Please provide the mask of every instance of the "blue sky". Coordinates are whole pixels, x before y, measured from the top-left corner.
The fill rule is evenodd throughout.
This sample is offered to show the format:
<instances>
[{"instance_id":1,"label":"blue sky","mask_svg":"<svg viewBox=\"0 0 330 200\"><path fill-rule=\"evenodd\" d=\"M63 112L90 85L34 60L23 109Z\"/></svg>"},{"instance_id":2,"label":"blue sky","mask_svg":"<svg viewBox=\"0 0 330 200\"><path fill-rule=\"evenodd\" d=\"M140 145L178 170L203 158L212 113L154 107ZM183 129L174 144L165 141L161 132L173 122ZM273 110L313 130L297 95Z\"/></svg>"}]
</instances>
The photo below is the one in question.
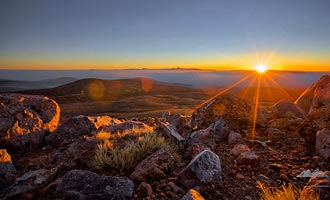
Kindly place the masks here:
<instances>
[{"instance_id":1,"label":"blue sky","mask_svg":"<svg viewBox=\"0 0 330 200\"><path fill-rule=\"evenodd\" d=\"M27 1L9 0L1 0L0 5L0 68L83 68L94 67L125 68L142 66L151 67L187 67L191 66L198 67L218 66L222 67L226 65L240 69L246 63L247 55L263 53L276 53L274 64L288 66L296 64L310 66L318 65L325 70L330 65L330 1L324 0L247 0L216 1L208 0L203 1L189 0L121 0L113 1L95 0L31 0Z\"/></svg>"}]
</instances>

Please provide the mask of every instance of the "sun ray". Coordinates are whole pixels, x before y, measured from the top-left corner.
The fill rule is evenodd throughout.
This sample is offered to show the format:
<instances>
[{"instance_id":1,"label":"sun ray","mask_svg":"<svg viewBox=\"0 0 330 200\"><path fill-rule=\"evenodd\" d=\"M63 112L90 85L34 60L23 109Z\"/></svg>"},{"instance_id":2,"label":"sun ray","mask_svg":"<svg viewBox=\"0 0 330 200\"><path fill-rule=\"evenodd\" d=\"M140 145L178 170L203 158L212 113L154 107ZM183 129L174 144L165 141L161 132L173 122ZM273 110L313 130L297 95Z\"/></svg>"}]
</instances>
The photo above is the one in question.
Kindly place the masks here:
<instances>
[{"instance_id":1,"label":"sun ray","mask_svg":"<svg viewBox=\"0 0 330 200\"><path fill-rule=\"evenodd\" d=\"M251 135L251 139L254 140L255 134L256 125L258 113L259 99L260 90L261 80L262 74L259 74L258 79L257 88L255 96L255 102L253 116L253 122Z\"/></svg>"},{"instance_id":2,"label":"sun ray","mask_svg":"<svg viewBox=\"0 0 330 200\"><path fill-rule=\"evenodd\" d=\"M255 72L252 73L244 77L233 84L223 89L215 95L212 97L208 99L198 106L199 107L203 105L223 94L230 90L236 86L240 84L251 77L257 73Z\"/></svg>"},{"instance_id":3,"label":"sun ray","mask_svg":"<svg viewBox=\"0 0 330 200\"><path fill-rule=\"evenodd\" d=\"M280 84L275 81L270 75L266 74L265 75L267 76L267 80L268 79L276 86L290 99L288 100L294 101L294 98L285 90L280 86Z\"/></svg>"},{"instance_id":4,"label":"sun ray","mask_svg":"<svg viewBox=\"0 0 330 200\"><path fill-rule=\"evenodd\" d=\"M244 97L248 96L248 92L251 90L252 86L255 82L257 80L257 76L255 74L249 81L245 88L244 89L241 93L240 96L242 98L246 98Z\"/></svg>"}]
</instances>

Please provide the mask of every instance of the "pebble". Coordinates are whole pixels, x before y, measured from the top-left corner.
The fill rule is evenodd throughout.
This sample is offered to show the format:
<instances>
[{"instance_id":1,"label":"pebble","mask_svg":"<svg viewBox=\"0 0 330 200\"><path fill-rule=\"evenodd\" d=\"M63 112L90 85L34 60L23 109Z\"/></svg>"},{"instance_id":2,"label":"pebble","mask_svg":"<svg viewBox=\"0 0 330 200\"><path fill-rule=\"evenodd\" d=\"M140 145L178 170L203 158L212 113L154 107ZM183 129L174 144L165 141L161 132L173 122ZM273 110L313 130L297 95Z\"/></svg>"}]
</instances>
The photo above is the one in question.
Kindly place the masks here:
<instances>
[{"instance_id":1,"label":"pebble","mask_svg":"<svg viewBox=\"0 0 330 200\"><path fill-rule=\"evenodd\" d=\"M239 173L236 174L236 179L239 180L243 180L245 178L243 174Z\"/></svg>"}]
</instances>

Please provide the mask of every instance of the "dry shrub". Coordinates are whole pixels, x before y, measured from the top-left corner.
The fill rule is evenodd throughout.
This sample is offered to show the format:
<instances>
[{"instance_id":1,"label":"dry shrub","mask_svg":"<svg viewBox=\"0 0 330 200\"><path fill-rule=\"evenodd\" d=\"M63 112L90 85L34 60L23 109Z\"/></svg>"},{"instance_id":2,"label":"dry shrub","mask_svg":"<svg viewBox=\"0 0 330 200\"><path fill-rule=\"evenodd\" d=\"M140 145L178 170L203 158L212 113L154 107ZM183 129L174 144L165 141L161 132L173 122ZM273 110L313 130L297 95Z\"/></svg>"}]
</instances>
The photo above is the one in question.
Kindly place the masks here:
<instances>
[{"instance_id":1,"label":"dry shrub","mask_svg":"<svg viewBox=\"0 0 330 200\"><path fill-rule=\"evenodd\" d=\"M257 184L258 186L261 190L261 200L319 200L319 194L310 191L308 192L305 190L300 189L295 187L290 184L287 186L283 185L280 189L278 188L270 188L266 186L265 186L260 182L258 180Z\"/></svg>"}]
</instances>

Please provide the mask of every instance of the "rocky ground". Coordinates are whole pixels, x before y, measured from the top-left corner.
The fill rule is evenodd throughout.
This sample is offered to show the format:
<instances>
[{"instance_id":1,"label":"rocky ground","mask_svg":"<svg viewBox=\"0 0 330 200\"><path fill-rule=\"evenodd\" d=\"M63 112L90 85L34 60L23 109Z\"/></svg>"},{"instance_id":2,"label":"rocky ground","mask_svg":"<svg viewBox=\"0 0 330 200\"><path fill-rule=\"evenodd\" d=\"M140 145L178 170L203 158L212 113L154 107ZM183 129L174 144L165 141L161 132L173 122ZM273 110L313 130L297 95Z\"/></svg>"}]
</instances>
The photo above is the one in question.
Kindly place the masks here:
<instances>
[{"instance_id":1,"label":"rocky ground","mask_svg":"<svg viewBox=\"0 0 330 200\"><path fill-rule=\"evenodd\" d=\"M290 183L300 188L320 192L322 200L330 198L330 118L330 76L324 76L309 88L296 102L280 101L268 109L258 109L255 130L252 122L254 106L246 101L234 96L223 95L214 98L197 108L190 117L166 112L160 119L150 118L129 120L112 118L108 116L91 117L87 116L74 117L60 124L60 108L56 102L46 97L29 95L7 94L0 94L0 199L185 199L260 199L260 190L257 186L258 181L269 187L278 187ZM139 150L123 153L131 144L140 144L153 134L157 134L166 140L147 148L141 145ZM296 177L303 171L323 170L322 177ZM118 160L125 160L125 164L119 163L114 166L116 154L120 155ZM103 165L95 164L97 159L108 161ZM103 144L107 146L104 154L99 154ZM135 151L143 153L134 155Z\"/></svg>"}]
</instances>

